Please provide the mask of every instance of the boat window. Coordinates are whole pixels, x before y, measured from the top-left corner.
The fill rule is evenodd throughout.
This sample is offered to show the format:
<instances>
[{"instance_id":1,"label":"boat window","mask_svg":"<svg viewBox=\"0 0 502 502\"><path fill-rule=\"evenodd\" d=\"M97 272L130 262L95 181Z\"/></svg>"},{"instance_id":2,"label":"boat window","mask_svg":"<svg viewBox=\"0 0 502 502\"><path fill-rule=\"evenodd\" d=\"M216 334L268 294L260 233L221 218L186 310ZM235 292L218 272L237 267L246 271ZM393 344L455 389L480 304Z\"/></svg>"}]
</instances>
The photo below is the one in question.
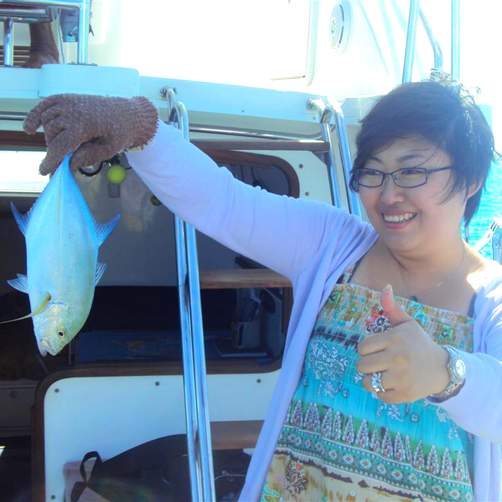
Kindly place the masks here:
<instances>
[{"instance_id":1,"label":"boat window","mask_svg":"<svg viewBox=\"0 0 502 502\"><path fill-rule=\"evenodd\" d=\"M41 176L38 172L39 165L45 155L45 152L39 151L0 151L0 193L41 193L49 180L48 176Z\"/></svg>"}]
</instances>

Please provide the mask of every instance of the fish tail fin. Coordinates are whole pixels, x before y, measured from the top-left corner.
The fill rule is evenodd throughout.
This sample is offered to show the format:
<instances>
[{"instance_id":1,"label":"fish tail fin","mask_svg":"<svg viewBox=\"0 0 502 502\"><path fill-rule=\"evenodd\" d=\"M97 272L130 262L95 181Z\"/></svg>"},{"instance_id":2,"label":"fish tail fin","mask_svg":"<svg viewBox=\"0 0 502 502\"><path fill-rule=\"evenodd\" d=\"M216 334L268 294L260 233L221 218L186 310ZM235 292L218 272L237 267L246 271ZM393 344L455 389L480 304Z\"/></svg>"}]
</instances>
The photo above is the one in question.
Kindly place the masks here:
<instances>
[{"instance_id":1,"label":"fish tail fin","mask_svg":"<svg viewBox=\"0 0 502 502\"><path fill-rule=\"evenodd\" d=\"M64 157L59 166L59 169L71 171L70 164L73 153L74 152L70 152Z\"/></svg>"},{"instance_id":2,"label":"fish tail fin","mask_svg":"<svg viewBox=\"0 0 502 502\"><path fill-rule=\"evenodd\" d=\"M95 285L97 285L106 270L107 266L105 263L98 262L97 267L95 275Z\"/></svg>"},{"instance_id":3,"label":"fish tail fin","mask_svg":"<svg viewBox=\"0 0 502 502\"><path fill-rule=\"evenodd\" d=\"M100 247L114 229L118 223L120 219L120 214L117 214L113 219L106 223L102 224L96 224L96 230L98 243Z\"/></svg>"},{"instance_id":4,"label":"fish tail fin","mask_svg":"<svg viewBox=\"0 0 502 502\"><path fill-rule=\"evenodd\" d=\"M8 280L7 281L8 284L15 289L21 292L28 294L28 286L27 277L24 275L18 274L16 278Z\"/></svg>"},{"instance_id":5,"label":"fish tail fin","mask_svg":"<svg viewBox=\"0 0 502 502\"><path fill-rule=\"evenodd\" d=\"M56 169L51 175L51 180L54 176L63 177L64 177L68 175L72 177L73 177L70 165L73 152L71 152L64 156L64 157L58 165Z\"/></svg>"}]
</instances>

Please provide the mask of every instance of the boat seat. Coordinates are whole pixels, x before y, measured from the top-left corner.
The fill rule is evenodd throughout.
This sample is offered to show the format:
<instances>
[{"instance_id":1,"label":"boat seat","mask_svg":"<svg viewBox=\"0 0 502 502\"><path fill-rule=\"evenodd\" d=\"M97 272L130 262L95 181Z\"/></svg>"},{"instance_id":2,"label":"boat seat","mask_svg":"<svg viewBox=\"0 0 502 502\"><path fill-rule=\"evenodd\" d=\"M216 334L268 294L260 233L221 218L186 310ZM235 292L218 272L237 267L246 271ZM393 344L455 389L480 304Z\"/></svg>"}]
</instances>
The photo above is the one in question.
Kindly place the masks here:
<instances>
[{"instance_id":1,"label":"boat seat","mask_svg":"<svg viewBox=\"0 0 502 502\"><path fill-rule=\"evenodd\" d=\"M10 0L8 1L0 0L0 21L2 21L4 26L4 32L3 49L4 57L3 66L14 66L14 23L45 23L54 21L59 15L60 9L78 11L79 27L85 26L85 36L78 38L78 63L83 64L87 63L87 47L88 31L90 15L90 0L41 0L37 1L23 0Z\"/></svg>"}]
</instances>

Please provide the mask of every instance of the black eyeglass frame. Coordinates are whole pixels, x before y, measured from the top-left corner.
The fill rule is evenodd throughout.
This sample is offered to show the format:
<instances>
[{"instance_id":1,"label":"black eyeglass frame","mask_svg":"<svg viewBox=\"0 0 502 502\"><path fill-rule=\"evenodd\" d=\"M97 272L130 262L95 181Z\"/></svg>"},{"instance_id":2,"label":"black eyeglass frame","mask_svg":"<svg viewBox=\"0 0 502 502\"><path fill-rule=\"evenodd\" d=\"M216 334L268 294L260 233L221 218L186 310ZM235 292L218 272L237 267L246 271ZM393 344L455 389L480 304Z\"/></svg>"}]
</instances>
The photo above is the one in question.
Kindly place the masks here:
<instances>
[{"instance_id":1,"label":"black eyeglass frame","mask_svg":"<svg viewBox=\"0 0 502 502\"><path fill-rule=\"evenodd\" d=\"M444 167L435 168L417 167L412 167L400 168L388 173L373 168L367 169L382 175L382 179L380 184L370 186L362 184L358 181L356 181L357 173L366 169L364 168L357 169L352 172L349 184L350 188L354 191L358 193L360 185L366 188L378 188L383 185L387 176L391 177L395 185L401 188L417 188L426 184L429 178L429 174L442 171L453 169L453 166L446 166ZM426 176L423 182L417 185L409 186L402 186L396 181L395 174L401 171L411 170L410 169L421 171Z\"/></svg>"}]
</instances>

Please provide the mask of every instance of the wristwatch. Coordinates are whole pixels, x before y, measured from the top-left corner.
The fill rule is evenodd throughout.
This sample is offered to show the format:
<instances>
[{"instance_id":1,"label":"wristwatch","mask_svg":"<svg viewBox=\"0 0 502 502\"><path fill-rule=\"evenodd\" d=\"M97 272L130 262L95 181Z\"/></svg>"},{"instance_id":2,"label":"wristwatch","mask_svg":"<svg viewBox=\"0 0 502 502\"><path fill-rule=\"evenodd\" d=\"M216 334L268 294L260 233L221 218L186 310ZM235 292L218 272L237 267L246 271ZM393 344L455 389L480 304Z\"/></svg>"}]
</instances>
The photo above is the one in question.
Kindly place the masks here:
<instances>
[{"instance_id":1,"label":"wristwatch","mask_svg":"<svg viewBox=\"0 0 502 502\"><path fill-rule=\"evenodd\" d=\"M443 345L442 347L448 354L447 368L450 379L448 384L442 392L429 396L429 400L435 402L439 402L447 399L457 394L465 382L466 374L466 366L460 351L449 345Z\"/></svg>"}]
</instances>

